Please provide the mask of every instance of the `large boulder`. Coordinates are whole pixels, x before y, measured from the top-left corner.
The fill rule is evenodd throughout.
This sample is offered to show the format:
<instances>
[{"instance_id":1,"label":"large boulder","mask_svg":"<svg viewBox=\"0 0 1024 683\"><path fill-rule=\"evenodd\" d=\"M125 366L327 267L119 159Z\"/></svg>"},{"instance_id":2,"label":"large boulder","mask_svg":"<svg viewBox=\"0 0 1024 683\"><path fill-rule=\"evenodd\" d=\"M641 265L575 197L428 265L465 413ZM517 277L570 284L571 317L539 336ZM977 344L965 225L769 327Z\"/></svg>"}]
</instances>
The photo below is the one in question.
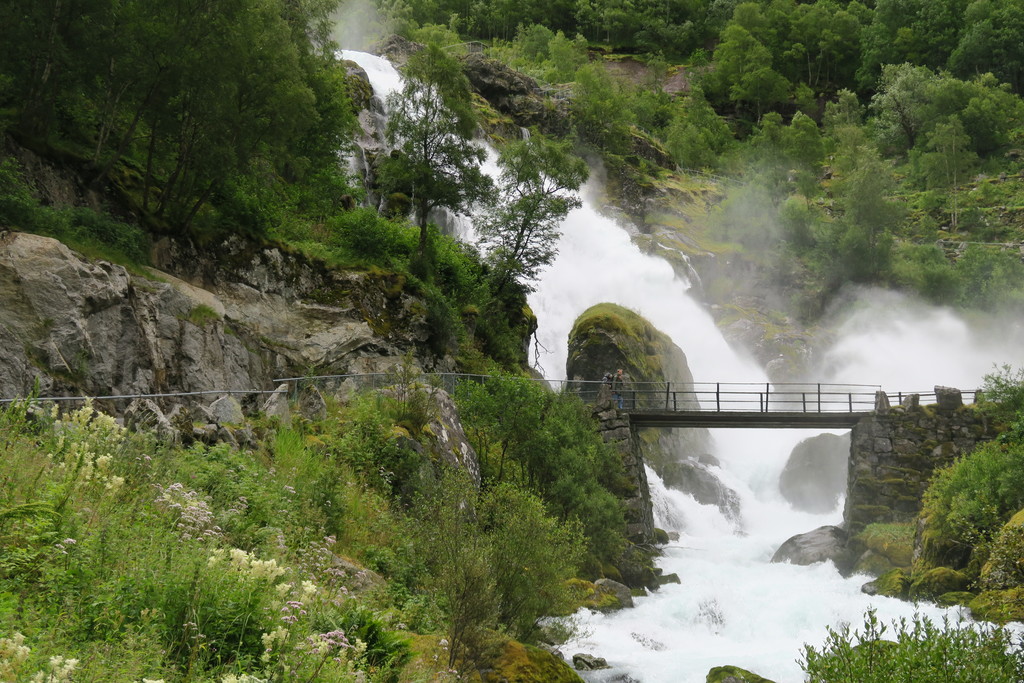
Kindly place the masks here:
<instances>
[{"instance_id":1,"label":"large boulder","mask_svg":"<svg viewBox=\"0 0 1024 683\"><path fill-rule=\"evenodd\" d=\"M693 379L685 354L670 338L637 313L618 305L606 303L593 306L582 313L575 322L569 336L569 350L566 367L566 377L597 382L607 372L623 369L629 379L624 393L627 410L635 403L639 407L664 407L666 382L670 391L669 396L673 406L681 409L698 407L697 400L692 396ZM690 456L694 457L709 450L710 438L707 429L642 429L637 441L645 462L655 470L667 485L675 487L681 483L681 473L675 465Z\"/></svg>"},{"instance_id":2,"label":"large boulder","mask_svg":"<svg viewBox=\"0 0 1024 683\"><path fill-rule=\"evenodd\" d=\"M569 122L568 110L564 102L544 97L540 88L534 79L505 65L501 62L478 53L472 53L462 57L462 66L472 88L491 104L496 110L510 117L519 127L536 127L550 135L563 135L568 132Z\"/></svg>"},{"instance_id":3,"label":"large boulder","mask_svg":"<svg viewBox=\"0 0 1024 683\"><path fill-rule=\"evenodd\" d=\"M672 486L683 492L691 495L699 504L716 506L727 519L737 523L740 518L740 500L738 494L722 482L711 467L696 459L688 459L669 465L667 469L666 484L671 480Z\"/></svg>"},{"instance_id":4,"label":"large boulder","mask_svg":"<svg viewBox=\"0 0 1024 683\"><path fill-rule=\"evenodd\" d=\"M850 435L821 434L804 440L795 446L780 476L780 492L793 507L799 510L815 513L826 513L834 510L846 489L850 443Z\"/></svg>"},{"instance_id":5,"label":"large boulder","mask_svg":"<svg viewBox=\"0 0 1024 683\"><path fill-rule=\"evenodd\" d=\"M744 669L734 666L722 666L712 668L707 675L706 679L706 683L773 683L771 681Z\"/></svg>"},{"instance_id":6,"label":"large boulder","mask_svg":"<svg viewBox=\"0 0 1024 683\"><path fill-rule=\"evenodd\" d=\"M522 644L514 641L508 641L502 647L496 659L490 663L491 671L485 680L516 682L516 681L543 681L551 683L582 683L582 679L565 661L545 649Z\"/></svg>"},{"instance_id":7,"label":"large boulder","mask_svg":"<svg viewBox=\"0 0 1024 683\"><path fill-rule=\"evenodd\" d=\"M771 562L775 563L786 562L797 565L808 565L831 560L841 571L849 567L850 560L846 546L847 538L847 533L839 527L833 526L823 526L812 531L794 536L783 543L772 557Z\"/></svg>"}]
</instances>

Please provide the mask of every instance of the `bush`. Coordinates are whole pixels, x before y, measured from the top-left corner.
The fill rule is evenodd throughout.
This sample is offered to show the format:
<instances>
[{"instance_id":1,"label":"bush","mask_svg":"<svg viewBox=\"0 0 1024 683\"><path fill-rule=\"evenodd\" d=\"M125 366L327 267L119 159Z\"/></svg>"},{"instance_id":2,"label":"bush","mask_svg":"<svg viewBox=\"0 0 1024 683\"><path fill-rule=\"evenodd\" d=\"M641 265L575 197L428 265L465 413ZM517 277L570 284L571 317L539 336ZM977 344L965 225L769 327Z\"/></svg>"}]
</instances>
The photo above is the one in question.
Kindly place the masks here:
<instances>
[{"instance_id":1,"label":"bush","mask_svg":"<svg viewBox=\"0 0 1024 683\"><path fill-rule=\"evenodd\" d=\"M883 639L891 629L878 620L873 609L865 614L864 630L851 630L848 624L836 630L828 628L828 636L821 650L806 644L801 665L811 683L889 683L893 681L942 681L948 683L1016 683L1024 673L1024 658L1018 638L1002 628L973 624L952 624L946 618L940 627L927 618L916 615L910 623L905 620L892 624L891 634L896 641Z\"/></svg>"},{"instance_id":2,"label":"bush","mask_svg":"<svg viewBox=\"0 0 1024 683\"><path fill-rule=\"evenodd\" d=\"M974 546L989 540L1011 516L1024 506L1024 443L1001 443L996 441L984 443L951 465L936 472L924 496L922 515L926 521L926 535L938 537L969 552Z\"/></svg>"},{"instance_id":3,"label":"bush","mask_svg":"<svg viewBox=\"0 0 1024 683\"><path fill-rule=\"evenodd\" d=\"M483 480L492 485L509 482L536 492L555 516L564 521L577 520L581 523L591 556L601 561L614 561L622 550L625 527L617 494L625 484L622 464L617 454L605 444L595 430L588 410L576 396L552 393L541 383L517 377L492 377L482 384L464 383L459 385L456 398L467 434L480 459Z\"/></svg>"},{"instance_id":4,"label":"bush","mask_svg":"<svg viewBox=\"0 0 1024 683\"><path fill-rule=\"evenodd\" d=\"M1004 421L1011 421L1015 416L1024 415L1024 368L1019 369L1015 372L1009 365L1003 365L994 372L986 375L982 386L986 410L995 417Z\"/></svg>"}]
</instances>

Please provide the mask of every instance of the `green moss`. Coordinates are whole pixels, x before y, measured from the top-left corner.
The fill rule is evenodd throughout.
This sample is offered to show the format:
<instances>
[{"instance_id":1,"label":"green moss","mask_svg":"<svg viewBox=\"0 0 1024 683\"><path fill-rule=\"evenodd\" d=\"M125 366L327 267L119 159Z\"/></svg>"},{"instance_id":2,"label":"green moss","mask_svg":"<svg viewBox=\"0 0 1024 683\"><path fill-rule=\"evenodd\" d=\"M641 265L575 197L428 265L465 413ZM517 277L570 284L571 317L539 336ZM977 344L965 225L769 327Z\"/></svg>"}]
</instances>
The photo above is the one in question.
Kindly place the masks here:
<instances>
[{"instance_id":1,"label":"green moss","mask_svg":"<svg viewBox=\"0 0 1024 683\"><path fill-rule=\"evenodd\" d=\"M566 662L547 651L513 641L505 644L496 660L492 664L493 671L488 675L488 680L503 681L510 683L537 683L542 681L546 683L582 683L582 679L576 673Z\"/></svg>"},{"instance_id":2,"label":"green moss","mask_svg":"<svg viewBox=\"0 0 1024 683\"><path fill-rule=\"evenodd\" d=\"M954 592L945 593L937 597L935 600L938 605L946 607L961 606L966 606L974 599L975 594L968 591L952 591Z\"/></svg>"},{"instance_id":3,"label":"green moss","mask_svg":"<svg viewBox=\"0 0 1024 683\"><path fill-rule=\"evenodd\" d=\"M212 308L204 304L199 304L192 309L183 319L199 327L205 327L208 323L221 320L221 316Z\"/></svg>"},{"instance_id":4,"label":"green moss","mask_svg":"<svg viewBox=\"0 0 1024 683\"><path fill-rule=\"evenodd\" d=\"M946 567L935 567L913 578L908 591L909 598L918 599L933 599L946 593L965 590L970 582L969 577L962 572Z\"/></svg>"},{"instance_id":5,"label":"green moss","mask_svg":"<svg viewBox=\"0 0 1024 683\"><path fill-rule=\"evenodd\" d=\"M987 591L980 594L970 601L969 607L974 618L1002 624L1012 621L1024 621L1024 586L1007 590Z\"/></svg>"},{"instance_id":6,"label":"green moss","mask_svg":"<svg viewBox=\"0 0 1024 683\"><path fill-rule=\"evenodd\" d=\"M910 584L910 578L907 573L902 569L897 568L885 573L876 580L875 584L878 594L884 596L901 598L907 594Z\"/></svg>"},{"instance_id":7,"label":"green moss","mask_svg":"<svg viewBox=\"0 0 1024 683\"><path fill-rule=\"evenodd\" d=\"M744 669L734 666L722 666L712 668L708 673L706 679L706 683L773 683L772 681Z\"/></svg>"},{"instance_id":8,"label":"green moss","mask_svg":"<svg viewBox=\"0 0 1024 683\"><path fill-rule=\"evenodd\" d=\"M601 612L615 611L624 607L619 599L612 593L601 589L593 583L582 579L571 579L567 584L572 598L566 613L554 616L566 616L581 608L585 608Z\"/></svg>"}]
</instances>

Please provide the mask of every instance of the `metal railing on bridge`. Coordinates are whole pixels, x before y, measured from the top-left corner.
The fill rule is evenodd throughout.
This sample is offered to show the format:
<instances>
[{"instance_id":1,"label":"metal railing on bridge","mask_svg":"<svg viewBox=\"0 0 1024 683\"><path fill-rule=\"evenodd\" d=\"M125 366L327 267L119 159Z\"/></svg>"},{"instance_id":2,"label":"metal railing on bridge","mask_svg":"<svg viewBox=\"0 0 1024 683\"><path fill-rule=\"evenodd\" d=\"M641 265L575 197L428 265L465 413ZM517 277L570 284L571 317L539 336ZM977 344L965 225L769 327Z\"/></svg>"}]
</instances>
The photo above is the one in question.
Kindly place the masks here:
<instances>
[{"instance_id":1,"label":"metal railing on bridge","mask_svg":"<svg viewBox=\"0 0 1024 683\"><path fill-rule=\"evenodd\" d=\"M783 413L812 415L865 414L875 410L879 385L803 383L721 383L625 382L621 387L602 380L550 380L476 374L442 373L412 374L403 378L399 372L290 377L272 380L277 386L288 383L295 397L306 387L316 387L322 392L343 397L362 391L380 389L405 382L440 388L453 394L463 382L482 383L496 380L535 382L555 391L573 393L589 404L607 397L622 410L640 417L646 414L684 413L723 414ZM180 400L185 398L232 394L257 396L272 393L273 389L242 389L94 396L90 399L113 405L139 398ZM923 405L935 402L935 391L889 393L888 398L895 405L902 403L905 397L916 394ZM85 400L85 396L38 396L35 401L77 402ZM961 393L965 403L975 402L977 391L966 391ZM0 398L0 405L22 399Z\"/></svg>"}]
</instances>

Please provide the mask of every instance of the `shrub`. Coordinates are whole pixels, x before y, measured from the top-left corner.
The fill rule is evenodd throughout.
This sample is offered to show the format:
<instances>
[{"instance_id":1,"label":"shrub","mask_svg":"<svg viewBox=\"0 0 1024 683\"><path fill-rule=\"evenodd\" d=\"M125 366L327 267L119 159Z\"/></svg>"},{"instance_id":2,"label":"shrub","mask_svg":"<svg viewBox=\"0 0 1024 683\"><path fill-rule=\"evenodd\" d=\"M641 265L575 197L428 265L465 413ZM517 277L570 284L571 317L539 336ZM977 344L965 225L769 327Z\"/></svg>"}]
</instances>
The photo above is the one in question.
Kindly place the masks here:
<instances>
[{"instance_id":1,"label":"shrub","mask_svg":"<svg viewBox=\"0 0 1024 683\"><path fill-rule=\"evenodd\" d=\"M836 630L829 628L826 643L819 649L805 644L801 665L811 683L889 683L893 681L942 681L950 683L1016 683L1024 672L1024 658L1018 638L1002 628L973 624L954 624L945 619L940 627L927 618L916 615L910 623L905 620L892 624L891 634L896 640L883 639L891 629L878 620L873 609L865 614L864 630L851 630L848 624Z\"/></svg>"},{"instance_id":2,"label":"shrub","mask_svg":"<svg viewBox=\"0 0 1024 683\"><path fill-rule=\"evenodd\" d=\"M951 465L936 472L925 494L922 513L927 522L927 531L966 549L989 540L1009 517L1024 506L1024 443L987 442Z\"/></svg>"},{"instance_id":3,"label":"shrub","mask_svg":"<svg viewBox=\"0 0 1024 683\"><path fill-rule=\"evenodd\" d=\"M983 394L987 411L996 418L1004 421L1008 421L1019 415L1024 414L1024 368L1019 369L1015 372L1009 365L1003 365L994 372L986 375L984 379Z\"/></svg>"}]
</instances>

